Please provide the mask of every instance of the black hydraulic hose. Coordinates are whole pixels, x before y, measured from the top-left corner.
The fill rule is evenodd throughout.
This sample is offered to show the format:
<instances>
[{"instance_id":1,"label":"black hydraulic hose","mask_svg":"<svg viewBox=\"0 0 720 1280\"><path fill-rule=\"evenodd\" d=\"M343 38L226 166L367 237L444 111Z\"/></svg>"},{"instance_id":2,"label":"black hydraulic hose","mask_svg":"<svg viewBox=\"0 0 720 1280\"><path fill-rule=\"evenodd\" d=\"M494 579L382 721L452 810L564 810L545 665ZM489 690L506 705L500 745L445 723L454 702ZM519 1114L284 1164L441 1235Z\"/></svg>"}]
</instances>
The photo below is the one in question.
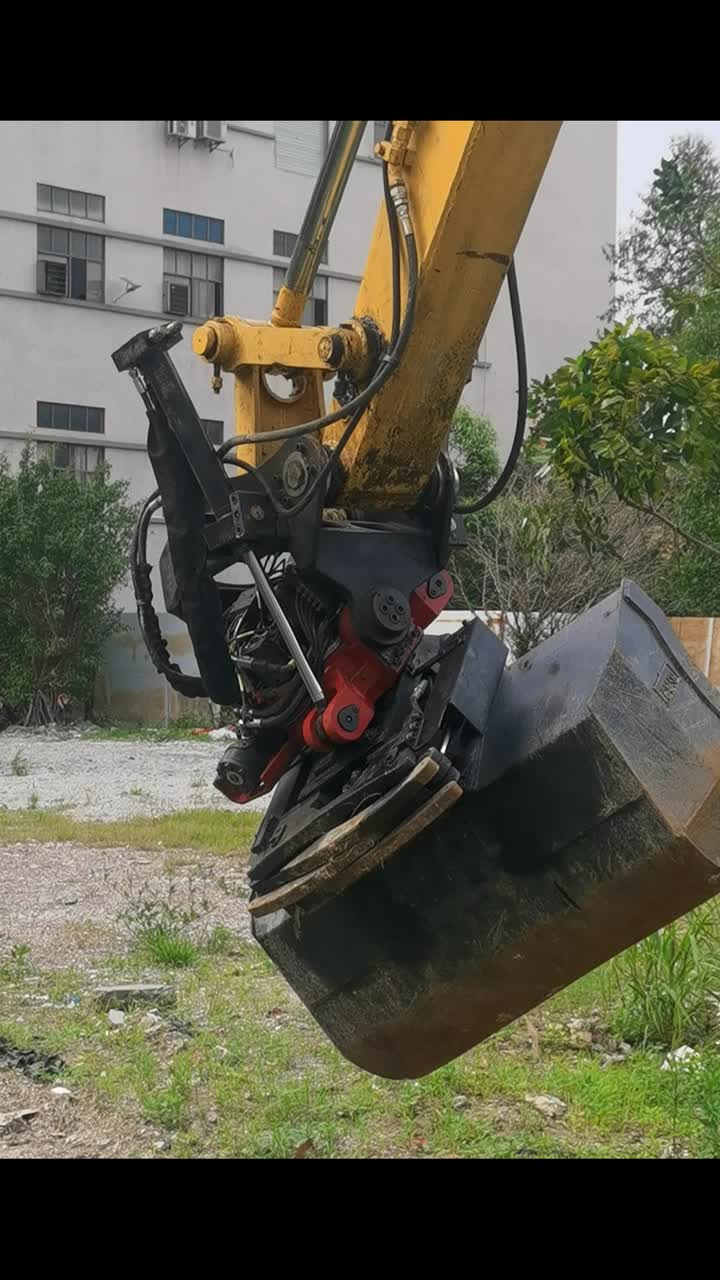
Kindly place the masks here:
<instances>
[{"instance_id":1,"label":"black hydraulic hose","mask_svg":"<svg viewBox=\"0 0 720 1280\"><path fill-rule=\"evenodd\" d=\"M392 292L392 313L391 334L389 344L392 349L398 337L400 322L400 244L398 220L396 216L390 189L388 165L383 162L383 189L388 222L391 250ZM391 140L394 123L391 119L387 124L385 136L385 141Z\"/></svg>"},{"instance_id":2,"label":"black hydraulic hose","mask_svg":"<svg viewBox=\"0 0 720 1280\"><path fill-rule=\"evenodd\" d=\"M132 546L132 565L139 561L140 550L141 544L146 536L147 525L153 512L160 504L160 492L157 488L146 500L136 523Z\"/></svg>"},{"instance_id":3,"label":"black hydraulic hose","mask_svg":"<svg viewBox=\"0 0 720 1280\"><path fill-rule=\"evenodd\" d=\"M306 493L294 506L287 508L278 502L268 485L251 464L240 461L231 460L230 465L236 465L255 476L260 481L277 514L285 518L292 518L305 508L331 470L336 465L345 446L359 423L364 408L364 404L356 407L330 458L318 474ZM410 336L416 311L418 274L418 258L414 234L410 232L405 238L408 257L408 294L404 316L398 338L392 350L383 357L386 373L382 379L383 383L397 368ZM262 440L263 434L256 435L237 439ZM229 451L223 444L217 451L220 456ZM347 416L348 405L341 412L341 416ZM232 448L238 441L225 442ZM372 382L365 391L370 391L373 386Z\"/></svg>"},{"instance_id":4,"label":"black hydraulic hose","mask_svg":"<svg viewBox=\"0 0 720 1280\"><path fill-rule=\"evenodd\" d=\"M133 541L130 567L140 631L156 670L166 678L173 688L185 696L192 697L208 696L201 677L184 674L176 663L172 663L166 641L161 631L158 617L154 608L150 566L147 560L147 534L152 515L161 505L160 493L157 489L144 503L136 527Z\"/></svg>"},{"instance_id":5,"label":"black hydraulic hose","mask_svg":"<svg viewBox=\"0 0 720 1280\"><path fill-rule=\"evenodd\" d=\"M528 391L527 360L521 311L514 258L510 263L507 274L517 362L518 380L518 402L515 433L511 449L502 471L492 486L483 497L473 502L455 507L455 512L461 515L473 514L485 508L502 493L514 472L523 442L527 417Z\"/></svg>"}]
</instances>

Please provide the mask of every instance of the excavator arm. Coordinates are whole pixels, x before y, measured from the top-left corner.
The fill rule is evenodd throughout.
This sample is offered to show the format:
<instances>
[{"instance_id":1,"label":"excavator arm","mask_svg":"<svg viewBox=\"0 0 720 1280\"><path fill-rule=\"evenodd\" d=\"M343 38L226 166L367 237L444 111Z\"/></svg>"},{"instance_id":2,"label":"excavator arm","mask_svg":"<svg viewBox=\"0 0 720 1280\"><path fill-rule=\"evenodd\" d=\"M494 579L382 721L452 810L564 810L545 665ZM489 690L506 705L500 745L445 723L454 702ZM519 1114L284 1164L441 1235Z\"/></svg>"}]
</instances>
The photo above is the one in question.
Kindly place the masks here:
<instances>
[{"instance_id":1,"label":"excavator arm","mask_svg":"<svg viewBox=\"0 0 720 1280\"><path fill-rule=\"evenodd\" d=\"M478 619L443 640L426 631L452 598L449 556L465 540L456 472L446 447L449 426L502 284L507 276L517 334L521 331L513 255L560 128L560 121L394 121L381 145L384 194L353 316L340 326L304 327L300 321L366 122L338 122L270 322L261 324L234 315L212 319L194 332L193 348L211 367L216 390L226 372L234 381L236 434L216 450L210 446L169 354L182 335L177 322L139 333L112 356L118 369L131 373L148 412L148 450L158 487L141 514L131 560L139 619L153 661L174 687L236 708L237 736L219 763L215 785L234 803L273 793L253 846L249 871L253 933L343 1054L367 1069L386 1076L418 1076L448 1061L618 951L716 892L720 858L720 705L651 601L630 583L509 669L505 647ZM170 661L154 607L146 547L149 518L162 505L169 539L160 564L166 608L187 623L200 674L184 676ZM521 358L518 428L506 475L522 439L526 378ZM235 565L245 576L232 584L218 576ZM332 380L335 397L327 407L323 388Z\"/></svg>"}]
</instances>

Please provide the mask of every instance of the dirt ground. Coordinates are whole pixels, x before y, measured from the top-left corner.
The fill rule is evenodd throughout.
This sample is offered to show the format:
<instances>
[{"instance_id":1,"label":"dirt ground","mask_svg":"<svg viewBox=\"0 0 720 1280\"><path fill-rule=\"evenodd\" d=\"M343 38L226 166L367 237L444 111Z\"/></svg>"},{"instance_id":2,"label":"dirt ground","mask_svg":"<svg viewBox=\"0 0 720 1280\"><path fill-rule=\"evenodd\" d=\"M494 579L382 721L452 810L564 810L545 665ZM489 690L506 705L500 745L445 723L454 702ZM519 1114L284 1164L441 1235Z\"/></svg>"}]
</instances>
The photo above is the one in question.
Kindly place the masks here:
<instances>
[{"instance_id":1,"label":"dirt ground","mask_svg":"<svg viewBox=\"0 0 720 1280\"><path fill-rule=\"evenodd\" d=\"M0 846L0 945L6 957L19 947L46 977L24 979L29 992L24 998L29 1016L34 1009L53 1008L53 995L44 990L48 971L73 970L78 976L78 991L65 999L80 1000L108 978L104 962L111 956L114 964L131 949L130 935L117 917L139 894L146 900L156 892L166 901L169 889L177 909L202 902L201 921L205 928L222 925L242 940L249 938L249 919L245 904L244 872L237 860L226 857L210 858L165 851L149 852L124 848L99 850L68 844L30 843ZM17 1069L0 1070L0 1159L88 1158L155 1158L164 1150L162 1133L131 1113L122 1114L97 1107L86 1091L57 1094L52 1090L63 1087L62 1073L48 1081L30 1079ZM134 965L130 974L113 974L112 981L158 980L158 972L148 969L139 975ZM173 1031L164 1021L157 1026L172 1053ZM22 1025L26 1018L22 1014L12 1020Z\"/></svg>"},{"instance_id":2,"label":"dirt ground","mask_svg":"<svg viewBox=\"0 0 720 1280\"><path fill-rule=\"evenodd\" d=\"M233 858L211 858L164 851L139 851L125 848L100 850L64 843L19 843L0 847L0 938L12 945L29 946L33 963L44 968L72 967L86 964L89 954L99 961L104 954L116 954L128 945L128 937L117 917L140 895L146 900L156 893L166 895L172 885L173 901L179 906L202 900L203 916L214 925L224 925L244 939L250 937L249 916L244 904L244 870Z\"/></svg>"},{"instance_id":3,"label":"dirt ground","mask_svg":"<svg viewBox=\"0 0 720 1280\"><path fill-rule=\"evenodd\" d=\"M15 1070L0 1071L0 1159L114 1159L126 1157L149 1158L156 1156L160 1139L157 1131L129 1116L121 1117L106 1110L99 1111L89 1099L72 1092L58 1096L52 1090L61 1086L29 1080Z\"/></svg>"}]
</instances>

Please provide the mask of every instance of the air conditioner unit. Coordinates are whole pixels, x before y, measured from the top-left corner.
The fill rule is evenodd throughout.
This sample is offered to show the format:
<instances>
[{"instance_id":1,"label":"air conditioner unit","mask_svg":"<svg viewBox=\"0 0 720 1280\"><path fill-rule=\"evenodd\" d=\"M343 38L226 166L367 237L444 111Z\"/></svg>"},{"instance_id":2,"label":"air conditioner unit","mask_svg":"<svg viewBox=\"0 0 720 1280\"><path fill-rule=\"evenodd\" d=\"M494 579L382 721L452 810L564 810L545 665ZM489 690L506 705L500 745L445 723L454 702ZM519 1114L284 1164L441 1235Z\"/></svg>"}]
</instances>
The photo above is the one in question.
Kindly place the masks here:
<instances>
[{"instance_id":1,"label":"air conditioner unit","mask_svg":"<svg viewBox=\"0 0 720 1280\"><path fill-rule=\"evenodd\" d=\"M189 285L168 281L164 281L164 311L170 314L182 316L187 316L190 312L190 289Z\"/></svg>"},{"instance_id":2,"label":"air conditioner unit","mask_svg":"<svg viewBox=\"0 0 720 1280\"><path fill-rule=\"evenodd\" d=\"M198 137L212 143L219 144L225 140L227 129L227 121L198 121Z\"/></svg>"},{"instance_id":3,"label":"air conditioner unit","mask_svg":"<svg viewBox=\"0 0 720 1280\"><path fill-rule=\"evenodd\" d=\"M37 263L37 292L41 294L62 297L66 297L68 293L68 277L67 262L60 260L39 259Z\"/></svg>"},{"instance_id":4,"label":"air conditioner unit","mask_svg":"<svg viewBox=\"0 0 720 1280\"><path fill-rule=\"evenodd\" d=\"M197 121L167 121L168 136L179 139L191 139L197 137Z\"/></svg>"}]
</instances>

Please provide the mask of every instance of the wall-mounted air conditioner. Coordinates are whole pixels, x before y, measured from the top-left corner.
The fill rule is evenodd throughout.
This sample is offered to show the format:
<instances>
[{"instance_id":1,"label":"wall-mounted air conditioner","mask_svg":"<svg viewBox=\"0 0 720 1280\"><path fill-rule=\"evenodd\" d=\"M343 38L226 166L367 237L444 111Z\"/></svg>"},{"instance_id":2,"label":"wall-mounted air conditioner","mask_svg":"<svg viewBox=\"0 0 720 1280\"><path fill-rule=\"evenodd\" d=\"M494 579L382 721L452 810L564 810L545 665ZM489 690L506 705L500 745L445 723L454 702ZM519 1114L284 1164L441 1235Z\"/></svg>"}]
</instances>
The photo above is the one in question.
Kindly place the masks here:
<instances>
[{"instance_id":1,"label":"wall-mounted air conditioner","mask_svg":"<svg viewBox=\"0 0 720 1280\"><path fill-rule=\"evenodd\" d=\"M62 297L66 297L68 293L68 275L67 262L62 260L40 259L37 262L37 292L41 294Z\"/></svg>"},{"instance_id":2,"label":"wall-mounted air conditioner","mask_svg":"<svg viewBox=\"0 0 720 1280\"><path fill-rule=\"evenodd\" d=\"M168 121L167 126L168 136L174 138L182 140L197 138L197 121Z\"/></svg>"},{"instance_id":3,"label":"wall-mounted air conditioner","mask_svg":"<svg viewBox=\"0 0 720 1280\"><path fill-rule=\"evenodd\" d=\"M165 280L164 285L163 309L167 313L180 316L187 316L190 312L190 289L188 285Z\"/></svg>"},{"instance_id":4,"label":"wall-mounted air conditioner","mask_svg":"<svg viewBox=\"0 0 720 1280\"><path fill-rule=\"evenodd\" d=\"M198 137L213 144L219 145L225 140L227 129L227 121L197 121Z\"/></svg>"}]
</instances>

